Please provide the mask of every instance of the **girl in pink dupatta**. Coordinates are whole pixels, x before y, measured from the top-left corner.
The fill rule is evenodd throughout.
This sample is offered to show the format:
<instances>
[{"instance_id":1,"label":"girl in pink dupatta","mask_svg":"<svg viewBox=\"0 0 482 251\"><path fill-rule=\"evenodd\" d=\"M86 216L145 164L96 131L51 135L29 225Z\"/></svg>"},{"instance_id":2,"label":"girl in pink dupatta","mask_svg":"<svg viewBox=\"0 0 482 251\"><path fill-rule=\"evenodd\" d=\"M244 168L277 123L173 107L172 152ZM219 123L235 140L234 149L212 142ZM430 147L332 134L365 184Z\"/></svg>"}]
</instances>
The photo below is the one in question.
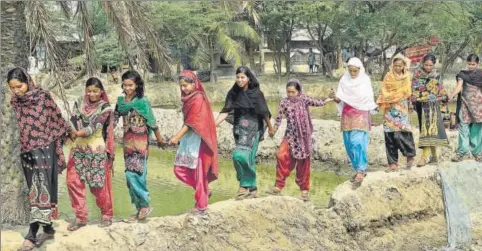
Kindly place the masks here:
<instances>
[{"instance_id":1,"label":"girl in pink dupatta","mask_svg":"<svg viewBox=\"0 0 482 251\"><path fill-rule=\"evenodd\" d=\"M101 210L101 221L100 226L105 227L112 224L113 210L111 171L113 167L114 153L115 149L114 142L114 114L103 86L100 80L96 78L89 78L86 83L81 111L77 111L72 121L76 130L72 133L77 137L72 146L67 169L67 185L72 207L77 219L67 227L69 231L74 231L86 225L87 221L86 184L90 189L91 193L95 196L97 205Z\"/></svg>"},{"instance_id":2,"label":"girl in pink dupatta","mask_svg":"<svg viewBox=\"0 0 482 251\"><path fill-rule=\"evenodd\" d=\"M195 209L191 212L196 213L203 213L207 208L210 195L208 184L218 178L218 156L216 128L211 107L201 82L197 76L191 71L182 71L179 77L183 107L184 124L178 134L171 138L169 144L177 144L180 140L180 146L176 154L174 166L174 172L177 178L184 183L192 187L195 191Z\"/></svg>"},{"instance_id":3,"label":"girl in pink dupatta","mask_svg":"<svg viewBox=\"0 0 482 251\"><path fill-rule=\"evenodd\" d=\"M310 159L312 152L312 138L313 128L308 106L323 106L328 102L333 100L323 98L317 100L303 94L301 84L298 79L290 79L287 84L286 89L288 97L282 100L279 106L275 124L275 130L269 134L273 137L280 125L283 117L287 118L287 126L284 137L277 155L276 178L275 187L267 191L267 194L278 195L284 187L286 179L292 170L296 167L296 182L301 191L301 199L305 201L309 201L310 163Z\"/></svg>"}]
</instances>

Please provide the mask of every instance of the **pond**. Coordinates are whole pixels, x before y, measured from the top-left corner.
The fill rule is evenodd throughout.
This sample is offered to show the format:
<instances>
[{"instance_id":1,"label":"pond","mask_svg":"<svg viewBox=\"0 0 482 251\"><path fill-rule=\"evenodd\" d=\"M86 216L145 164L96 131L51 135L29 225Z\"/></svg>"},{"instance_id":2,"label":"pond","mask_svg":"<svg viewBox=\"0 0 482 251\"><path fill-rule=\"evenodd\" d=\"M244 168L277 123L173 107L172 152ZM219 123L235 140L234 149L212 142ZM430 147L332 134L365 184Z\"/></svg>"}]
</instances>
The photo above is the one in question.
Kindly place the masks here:
<instances>
[{"instance_id":1,"label":"pond","mask_svg":"<svg viewBox=\"0 0 482 251\"><path fill-rule=\"evenodd\" d=\"M174 176L173 171L174 152L151 147L148 163L148 188L150 192L151 205L154 209L151 216L160 216L180 214L188 211L194 207L193 189L184 185ZM113 179L114 213L114 218L126 218L136 210L131 203L124 174L124 162L122 148L118 147L116 151L115 172ZM210 200L210 204L219 201L231 199L236 194L238 187L235 170L230 159L221 159L219 163L219 179L209 185L214 193ZM333 189L339 184L347 180L347 177L313 171L311 177L311 196L314 204L322 207L326 207ZM275 177L275 164L257 164L258 186L262 197L267 189L274 185ZM59 178L59 203L60 217L66 219L74 218L65 182L65 171ZM93 196L87 191L89 220L99 220L100 214ZM291 174L283 191L283 195L299 196L299 190L294 181L295 172Z\"/></svg>"}]
</instances>

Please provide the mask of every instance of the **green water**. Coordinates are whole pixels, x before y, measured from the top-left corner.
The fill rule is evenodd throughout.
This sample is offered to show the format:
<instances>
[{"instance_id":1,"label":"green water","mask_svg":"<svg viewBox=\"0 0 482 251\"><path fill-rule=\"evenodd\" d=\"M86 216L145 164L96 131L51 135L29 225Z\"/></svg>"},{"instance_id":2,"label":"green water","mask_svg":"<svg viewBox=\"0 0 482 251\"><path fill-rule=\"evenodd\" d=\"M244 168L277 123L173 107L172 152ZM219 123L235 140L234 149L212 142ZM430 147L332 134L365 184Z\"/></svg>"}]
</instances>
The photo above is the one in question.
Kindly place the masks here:
<instances>
[{"instance_id":1,"label":"green water","mask_svg":"<svg viewBox=\"0 0 482 251\"><path fill-rule=\"evenodd\" d=\"M174 215L186 212L193 208L194 204L193 196L194 192L192 188L186 186L174 177L173 170L174 152L162 151L156 148L151 148L148 163L148 188L150 192L151 201L151 205L154 209L151 215L156 216ZM118 148L116 153L115 168L115 174L113 178L114 214L114 218L124 218L136 211L130 202L130 197L127 188L124 173L124 163L122 149ZM238 188L238 184L235 171L231 161L222 159L219 164L220 168L219 173L219 179L209 185L214 193L209 202L212 203L223 200L231 199L236 193ZM312 172L311 177L311 195L313 203L320 206L326 206L332 191L339 184L347 180L347 177L339 176L332 174L316 172ZM266 164L257 164L258 186L262 196L265 190L274 185L275 175L275 166ZM65 171L59 178L59 206L61 218L72 219L74 218L65 182ZM94 197L87 191L89 220L97 220L100 216L99 209L96 207ZM293 172L287 181L287 185L283 191L283 195L300 196L299 191L294 181L295 172Z\"/></svg>"}]
</instances>

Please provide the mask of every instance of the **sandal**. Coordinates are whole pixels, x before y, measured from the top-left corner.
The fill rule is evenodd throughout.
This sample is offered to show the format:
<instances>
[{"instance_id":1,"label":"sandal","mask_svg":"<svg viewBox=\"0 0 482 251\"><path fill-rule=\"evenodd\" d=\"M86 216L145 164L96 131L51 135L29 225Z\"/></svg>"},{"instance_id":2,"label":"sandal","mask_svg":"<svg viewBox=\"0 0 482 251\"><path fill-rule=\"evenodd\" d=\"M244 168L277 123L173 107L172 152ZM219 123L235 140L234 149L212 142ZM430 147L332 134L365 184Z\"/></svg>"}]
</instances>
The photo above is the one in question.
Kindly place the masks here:
<instances>
[{"instance_id":1,"label":"sandal","mask_svg":"<svg viewBox=\"0 0 482 251\"><path fill-rule=\"evenodd\" d=\"M389 167L388 166L385 170L386 173L395 172L399 171L397 164L390 164Z\"/></svg>"},{"instance_id":2,"label":"sandal","mask_svg":"<svg viewBox=\"0 0 482 251\"><path fill-rule=\"evenodd\" d=\"M31 246L27 245L25 245L25 240L21 247L16 250L19 251L29 251L34 249L35 247L36 249L36 244L29 240L32 245Z\"/></svg>"},{"instance_id":3,"label":"sandal","mask_svg":"<svg viewBox=\"0 0 482 251\"><path fill-rule=\"evenodd\" d=\"M300 197L301 200L305 202L309 202L311 199L308 192L302 192L302 195Z\"/></svg>"},{"instance_id":4,"label":"sandal","mask_svg":"<svg viewBox=\"0 0 482 251\"><path fill-rule=\"evenodd\" d=\"M357 173L356 177L354 179L353 183L362 183L362 182L367 175L367 173L365 172L359 172L361 173Z\"/></svg>"},{"instance_id":5,"label":"sandal","mask_svg":"<svg viewBox=\"0 0 482 251\"><path fill-rule=\"evenodd\" d=\"M242 200L248 197L250 194L249 190L243 188L239 190L237 195L235 196L235 200Z\"/></svg>"},{"instance_id":6,"label":"sandal","mask_svg":"<svg viewBox=\"0 0 482 251\"><path fill-rule=\"evenodd\" d=\"M205 215L207 212L206 213L207 209L199 209L195 208L193 209L189 212L193 215Z\"/></svg>"},{"instance_id":7,"label":"sandal","mask_svg":"<svg viewBox=\"0 0 482 251\"><path fill-rule=\"evenodd\" d=\"M474 157L477 162L482 162L482 154L478 154L480 155L475 155Z\"/></svg>"},{"instance_id":8,"label":"sandal","mask_svg":"<svg viewBox=\"0 0 482 251\"><path fill-rule=\"evenodd\" d=\"M455 156L450 160L453 162L460 162L464 160L465 156L461 154L456 154L456 156Z\"/></svg>"},{"instance_id":9,"label":"sandal","mask_svg":"<svg viewBox=\"0 0 482 251\"><path fill-rule=\"evenodd\" d=\"M426 159L424 158L420 159L421 160L417 163L417 167L422 167L426 165L427 163Z\"/></svg>"},{"instance_id":10,"label":"sandal","mask_svg":"<svg viewBox=\"0 0 482 251\"><path fill-rule=\"evenodd\" d=\"M269 189L264 192L270 195L279 196L281 193L281 189L280 189L276 187Z\"/></svg>"},{"instance_id":11,"label":"sandal","mask_svg":"<svg viewBox=\"0 0 482 251\"><path fill-rule=\"evenodd\" d=\"M75 219L74 222L68 225L67 230L72 232L77 230L81 228L82 227L86 226L86 223L79 222L78 223Z\"/></svg>"},{"instance_id":12,"label":"sandal","mask_svg":"<svg viewBox=\"0 0 482 251\"><path fill-rule=\"evenodd\" d=\"M407 159L406 168L409 169L412 167L415 161L415 158L413 157L407 157Z\"/></svg>"},{"instance_id":13,"label":"sandal","mask_svg":"<svg viewBox=\"0 0 482 251\"><path fill-rule=\"evenodd\" d=\"M144 208L144 212L141 208L138 218L138 220L144 220L153 210L153 208L151 207L146 207L148 208Z\"/></svg>"},{"instance_id":14,"label":"sandal","mask_svg":"<svg viewBox=\"0 0 482 251\"><path fill-rule=\"evenodd\" d=\"M249 196L246 196L247 199L251 199L258 198L258 191L256 190L252 191L250 191L248 195Z\"/></svg>"},{"instance_id":15,"label":"sandal","mask_svg":"<svg viewBox=\"0 0 482 251\"><path fill-rule=\"evenodd\" d=\"M37 237L37 242L34 244L39 247L40 246L46 241L49 240L54 239L54 234L42 233Z\"/></svg>"},{"instance_id":16,"label":"sandal","mask_svg":"<svg viewBox=\"0 0 482 251\"><path fill-rule=\"evenodd\" d=\"M113 223L111 218L105 218L101 219L101 221L99 225L99 227L103 227L102 228L110 226Z\"/></svg>"}]
</instances>

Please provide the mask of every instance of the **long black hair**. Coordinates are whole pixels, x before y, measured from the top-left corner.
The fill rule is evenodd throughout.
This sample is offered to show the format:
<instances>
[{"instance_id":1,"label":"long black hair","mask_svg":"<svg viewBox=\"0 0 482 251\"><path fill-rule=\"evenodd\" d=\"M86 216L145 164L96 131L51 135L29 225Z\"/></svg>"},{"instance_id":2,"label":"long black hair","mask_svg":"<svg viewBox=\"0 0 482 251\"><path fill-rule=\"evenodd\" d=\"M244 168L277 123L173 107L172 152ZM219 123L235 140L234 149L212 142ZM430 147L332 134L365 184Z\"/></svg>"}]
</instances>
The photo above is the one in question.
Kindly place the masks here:
<instances>
[{"instance_id":1,"label":"long black hair","mask_svg":"<svg viewBox=\"0 0 482 251\"><path fill-rule=\"evenodd\" d=\"M28 76L27 76L22 68L18 67L11 69L7 74L7 83L14 79L19 81L20 82L28 84L29 80Z\"/></svg>"},{"instance_id":2,"label":"long black hair","mask_svg":"<svg viewBox=\"0 0 482 251\"><path fill-rule=\"evenodd\" d=\"M92 78L89 78L86 82L85 86L86 88L90 86L94 86L102 90L103 91L105 91L104 87L100 79L99 79L95 77L90 77Z\"/></svg>"},{"instance_id":3,"label":"long black hair","mask_svg":"<svg viewBox=\"0 0 482 251\"><path fill-rule=\"evenodd\" d=\"M260 88L259 87L259 82L255 75L250 69L249 67L245 66L240 66L236 71L236 75L240 73L241 73L245 74L248 78L249 80L248 85L248 89ZM236 84L235 86L237 86Z\"/></svg>"},{"instance_id":4,"label":"long black hair","mask_svg":"<svg viewBox=\"0 0 482 251\"><path fill-rule=\"evenodd\" d=\"M136 91L135 89L136 94L135 96L139 98L145 97L144 96L144 90L145 92L144 86L144 82L138 72L134 70L129 70L122 75L122 81L126 80L127 79L132 80L136 85ZM123 89L123 84L122 87Z\"/></svg>"}]
</instances>

